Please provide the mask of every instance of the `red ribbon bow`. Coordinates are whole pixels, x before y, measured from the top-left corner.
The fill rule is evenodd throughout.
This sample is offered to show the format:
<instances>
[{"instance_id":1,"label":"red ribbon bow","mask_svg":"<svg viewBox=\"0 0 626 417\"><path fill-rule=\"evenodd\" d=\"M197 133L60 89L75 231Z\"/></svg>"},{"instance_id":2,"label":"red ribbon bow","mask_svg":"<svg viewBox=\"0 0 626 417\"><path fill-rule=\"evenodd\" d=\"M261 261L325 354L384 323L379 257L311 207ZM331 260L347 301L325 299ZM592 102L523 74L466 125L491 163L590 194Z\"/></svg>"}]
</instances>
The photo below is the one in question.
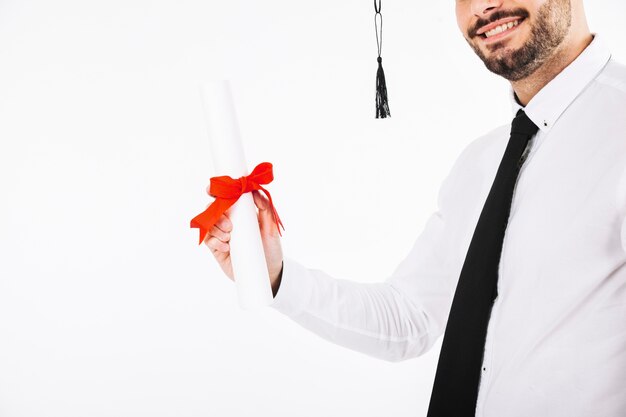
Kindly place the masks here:
<instances>
[{"instance_id":1,"label":"red ribbon bow","mask_svg":"<svg viewBox=\"0 0 626 417\"><path fill-rule=\"evenodd\" d=\"M264 162L255 167L251 174L238 179L234 179L228 176L211 177L210 182L209 194L217 199L203 212L195 217L191 221L190 228L200 228L200 244L204 241L211 228L215 224L222 214L235 204L242 194L257 190L263 191L268 198L274 219L280 235L280 227L284 227L273 204L270 193L260 185L268 184L273 181L272 163Z\"/></svg>"}]
</instances>

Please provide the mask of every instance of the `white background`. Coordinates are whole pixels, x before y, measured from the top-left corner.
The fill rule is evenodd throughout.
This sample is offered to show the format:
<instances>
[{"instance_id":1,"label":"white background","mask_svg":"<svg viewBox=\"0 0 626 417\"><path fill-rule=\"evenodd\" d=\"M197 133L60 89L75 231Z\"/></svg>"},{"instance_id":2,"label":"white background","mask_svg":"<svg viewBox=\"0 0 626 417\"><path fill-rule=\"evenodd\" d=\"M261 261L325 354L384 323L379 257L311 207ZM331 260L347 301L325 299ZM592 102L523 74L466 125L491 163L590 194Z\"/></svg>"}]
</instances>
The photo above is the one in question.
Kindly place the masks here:
<instances>
[{"instance_id":1,"label":"white background","mask_svg":"<svg viewBox=\"0 0 626 417\"><path fill-rule=\"evenodd\" d=\"M385 279L407 252L436 203L437 189L459 153L472 139L511 118L506 82L487 72L463 40L454 21L454 2L384 1L384 61L392 119L374 119L375 45L372 2L348 0L329 2L283 0L61 1L0 0L0 417L33 416L419 416L425 414L440 344L422 358L392 364L329 344L272 309L250 312L239 309L234 285L222 275L206 247L197 245L197 232L188 222L211 201L204 191L213 170L198 88L200 80L231 78L249 163L272 161L277 180L269 186L286 227L283 244L287 256L340 277L368 283ZM601 34L619 60L626 61L626 3L621 0L595 0L587 4L591 29Z\"/></svg>"}]
</instances>

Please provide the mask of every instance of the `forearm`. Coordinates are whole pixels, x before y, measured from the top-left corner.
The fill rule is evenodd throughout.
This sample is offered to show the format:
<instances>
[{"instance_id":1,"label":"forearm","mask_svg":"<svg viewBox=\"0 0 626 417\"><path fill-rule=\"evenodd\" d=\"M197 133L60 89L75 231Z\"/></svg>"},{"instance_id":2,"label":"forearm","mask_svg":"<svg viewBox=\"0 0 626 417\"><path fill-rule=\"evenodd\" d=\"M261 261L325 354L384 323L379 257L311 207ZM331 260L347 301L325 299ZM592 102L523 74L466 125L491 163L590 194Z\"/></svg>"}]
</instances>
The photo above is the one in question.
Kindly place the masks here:
<instances>
[{"instance_id":1,"label":"forearm","mask_svg":"<svg viewBox=\"0 0 626 417\"><path fill-rule=\"evenodd\" d=\"M321 271L308 269L288 259L284 262L282 278L272 306L303 326L329 341L366 354L391 361L396 361L417 356L427 351L443 333L463 260L461 256L466 250L469 242L464 239L469 210L465 198L477 191L467 189L474 183L469 181L465 161L474 161L471 145L463 152L442 184L438 197L438 210L432 213L409 253L385 282L367 284L333 278Z\"/></svg>"},{"instance_id":2,"label":"forearm","mask_svg":"<svg viewBox=\"0 0 626 417\"><path fill-rule=\"evenodd\" d=\"M421 307L408 299L395 287L388 283L361 283L333 278L321 271L308 269L292 261L285 261L280 286L272 306L309 330L334 343L375 357L391 361L396 361L417 356L425 352L434 342L439 335L438 327L433 324Z\"/></svg>"}]
</instances>

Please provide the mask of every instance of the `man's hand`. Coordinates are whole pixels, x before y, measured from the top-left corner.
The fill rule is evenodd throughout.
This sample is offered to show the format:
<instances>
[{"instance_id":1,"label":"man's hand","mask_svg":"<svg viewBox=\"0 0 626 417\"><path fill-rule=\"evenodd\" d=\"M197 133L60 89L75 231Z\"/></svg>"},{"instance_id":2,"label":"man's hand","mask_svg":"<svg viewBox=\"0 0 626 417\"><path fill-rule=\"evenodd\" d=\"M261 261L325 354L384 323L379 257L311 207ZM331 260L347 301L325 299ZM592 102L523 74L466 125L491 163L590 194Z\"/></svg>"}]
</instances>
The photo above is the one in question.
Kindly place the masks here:
<instances>
[{"instance_id":1,"label":"man's hand","mask_svg":"<svg viewBox=\"0 0 626 417\"><path fill-rule=\"evenodd\" d=\"M283 254L277 226L273 219L272 212L267 199L257 191L253 191L253 198L258 210L258 218L262 241L271 284L274 295L277 293L282 273ZM230 255L230 247L229 243L233 226L229 218L224 214L211 229L204 242L211 250L215 258L224 272L230 279L234 281L234 277Z\"/></svg>"}]
</instances>

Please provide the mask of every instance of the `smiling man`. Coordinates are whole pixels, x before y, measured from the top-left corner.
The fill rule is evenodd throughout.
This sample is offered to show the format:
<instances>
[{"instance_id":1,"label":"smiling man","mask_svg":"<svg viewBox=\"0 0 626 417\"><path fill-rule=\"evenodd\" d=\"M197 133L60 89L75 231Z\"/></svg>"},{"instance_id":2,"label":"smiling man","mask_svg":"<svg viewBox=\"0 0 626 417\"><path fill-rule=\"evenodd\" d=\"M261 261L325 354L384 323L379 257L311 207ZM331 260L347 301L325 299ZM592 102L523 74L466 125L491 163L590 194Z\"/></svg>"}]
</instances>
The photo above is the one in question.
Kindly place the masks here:
<instances>
[{"instance_id":1,"label":"smiling man","mask_svg":"<svg viewBox=\"0 0 626 417\"><path fill-rule=\"evenodd\" d=\"M432 214L407 257L383 283L367 284L333 278L321 271L305 268L293 260L283 259L280 241L266 199L255 194L274 298L272 306L327 340L375 357L396 361L415 357L427 351L445 331L428 412L428 417L626 417L626 168L626 67L614 61L599 36L590 34L581 0L456 0L456 16L461 33L489 70L510 81L514 120L473 141L459 157L439 190L438 210ZM224 271L233 279L229 256L231 222L224 215L205 240Z\"/></svg>"}]
</instances>

